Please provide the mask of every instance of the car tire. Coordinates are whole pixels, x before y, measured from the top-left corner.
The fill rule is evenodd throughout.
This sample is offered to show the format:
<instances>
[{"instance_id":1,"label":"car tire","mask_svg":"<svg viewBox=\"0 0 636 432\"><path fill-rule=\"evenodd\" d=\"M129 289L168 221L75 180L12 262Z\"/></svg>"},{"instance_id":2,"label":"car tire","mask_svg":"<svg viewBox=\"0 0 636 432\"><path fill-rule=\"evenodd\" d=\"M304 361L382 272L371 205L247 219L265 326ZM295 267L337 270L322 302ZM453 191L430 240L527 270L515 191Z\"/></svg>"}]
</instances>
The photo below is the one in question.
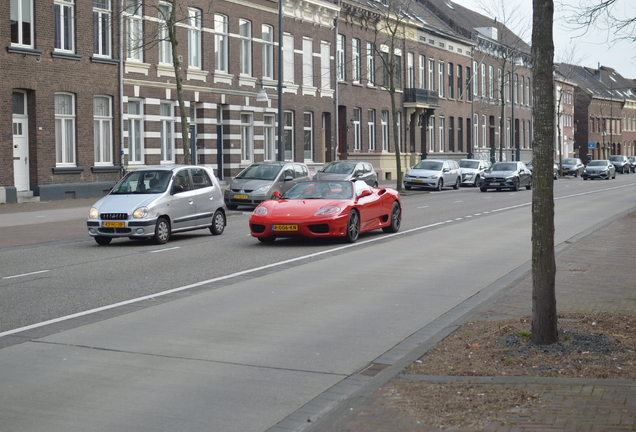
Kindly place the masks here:
<instances>
[{"instance_id":1,"label":"car tire","mask_svg":"<svg viewBox=\"0 0 636 432\"><path fill-rule=\"evenodd\" d=\"M615 179L616 177L616 173L614 173L614 176L613 174L612 179ZM609 179L609 176L608 177Z\"/></svg>"},{"instance_id":2,"label":"car tire","mask_svg":"<svg viewBox=\"0 0 636 432\"><path fill-rule=\"evenodd\" d=\"M399 204L396 200L393 204L391 212L390 222L389 226L381 228L386 233L396 233L399 231L401 224L401 209Z\"/></svg>"},{"instance_id":3,"label":"car tire","mask_svg":"<svg viewBox=\"0 0 636 432\"><path fill-rule=\"evenodd\" d=\"M405 186L407 185L404 186L405 190L411 190L411 186Z\"/></svg>"},{"instance_id":4,"label":"car tire","mask_svg":"<svg viewBox=\"0 0 636 432\"><path fill-rule=\"evenodd\" d=\"M444 184L443 178L440 178L438 184L436 188L437 191L442 191Z\"/></svg>"},{"instance_id":5,"label":"car tire","mask_svg":"<svg viewBox=\"0 0 636 432\"><path fill-rule=\"evenodd\" d=\"M587 177L583 177L583 180L586 181L589 179Z\"/></svg>"},{"instance_id":6,"label":"car tire","mask_svg":"<svg viewBox=\"0 0 636 432\"><path fill-rule=\"evenodd\" d=\"M487 190L488 189L484 187L480 187L480 191L482 192L486 192Z\"/></svg>"},{"instance_id":7,"label":"car tire","mask_svg":"<svg viewBox=\"0 0 636 432\"><path fill-rule=\"evenodd\" d=\"M515 191L519 191L520 189L520 181L518 179L514 179L516 180L513 180L513 185L512 190Z\"/></svg>"},{"instance_id":8,"label":"car tire","mask_svg":"<svg viewBox=\"0 0 636 432\"><path fill-rule=\"evenodd\" d=\"M526 190L531 190L532 188L532 182L531 180L528 184L527 186L526 184Z\"/></svg>"},{"instance_id":9,"label":"car tire","mask_svg":"<svg viewBox=\"0 0 636 432\"><path fill-rule=\"evenodd\" d=\"M573 175L575 178L578 177L578 171L575 171Z\"/></svg>"},{"instance_id":10,"label":"car tire","mask_svg":"<svg viewBox=\"0 0 636 432\"><path fill-rule=\"evenodd\" d=\"M167 243L170 238L171 234L171 230L169 221L164 217L158 219L156 224L155 233L153 239L156 244L163 244Z\"/></svg>"},{"instance_id":11,"label":"car tire","mask_svg":"<svg viewBox=\"0 0 636 432\"><path fill-rule=\"evenodd\" d=\"M453 185L453 189L458 190L460 186L461 181L460 177L458 177L455 184Z\"/></svg>"},{"instance_id":12,"label":"car tire","mask_svg":"<svg viewBox=\"0 0 636 432\"><path fill-rule=\"evenodd\" d=\"M267 237L258 237L258 240L262 243L271 243L275 241L276 239L277 238L273 236L269 236Z\"/></svg>"},{"instance_id":13,"label":"car tire","mask_svg":"<svg viewBox=\"0 0 636 432\"><path fill-rule=\"evenodd\" d=\"M111 237L101 236L96 236L94 238L97 244L102 245L107 245L111 243L112 239Z\"/></svg>"},{"instance_id":14,"label":"car tire","mask_svg":"<svg viewBox=\"0 0 636 432\"><path fill-rule=\"evenodd\" d=\"M480 178L478 175L475 179L474 184L475 187L478 187L480 183Z\"/></svg>"},{"instance_id":15,"label":"car tire","mask_svg":"<svg viewBox=\"0 0 636 432\"><path fill-rule=\"evenodd\" d=\"M345 241L347 243L355 243L359 237L360 229L360 216L356 210L351 210L349 216L346 228L346 232Z\"/></svg>"},{"instance_id":16,"label":"car tire","mask_svg":"<svg viewBox=\"0 0 636 432\"><path fill-rule=\"evenodd\" d=\"M212 225L209 227L211 234L215 235L219 235L223 234L226 223L226 219L225 215L223 211L217 209L213 217L212 221Z\"/></svg>"},{"instance_id":17,"label":"car tire","mask_svg":"<svg viewBox=\"0 0 636 432\"><path fill-rule=\"evenodd\" d=\"M226 204L227 209L230 210L237 210L238 206L239 205Z\"/></svg>"}]
</instances>

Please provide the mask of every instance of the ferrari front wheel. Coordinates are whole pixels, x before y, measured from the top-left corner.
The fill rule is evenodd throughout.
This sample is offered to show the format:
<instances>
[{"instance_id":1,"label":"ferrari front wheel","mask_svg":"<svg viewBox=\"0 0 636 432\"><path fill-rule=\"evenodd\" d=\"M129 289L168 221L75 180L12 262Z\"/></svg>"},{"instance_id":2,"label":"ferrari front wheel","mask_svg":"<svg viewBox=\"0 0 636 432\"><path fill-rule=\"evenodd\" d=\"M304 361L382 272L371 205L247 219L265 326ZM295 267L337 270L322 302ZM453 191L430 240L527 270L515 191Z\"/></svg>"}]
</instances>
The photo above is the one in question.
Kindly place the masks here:
<instances>
[{"instance_id":1,"label":"ferrari front wheel","mask_svg":"<svg viewBox=\"0 0 636 432\"><path fill-rule=\"evenodd\" d=\"M357 241L360 231L360 218L358 212L355 210L351 210L348 220L346 233L345 242L350 243L354 243Z\"/></svg>"},{"instance_id":2,"label":"ferrari front wheel","mask_svg":"<svg viewBox=\"0 0 636 432\"><path fill-rule=\"evenodd\" d=\"M389 233L394 233L398 232L401 225L401 211L400 206L398 202L394 202L392 208L390 225L382 228L384 232Z\"/></svg>"}]
</instances>

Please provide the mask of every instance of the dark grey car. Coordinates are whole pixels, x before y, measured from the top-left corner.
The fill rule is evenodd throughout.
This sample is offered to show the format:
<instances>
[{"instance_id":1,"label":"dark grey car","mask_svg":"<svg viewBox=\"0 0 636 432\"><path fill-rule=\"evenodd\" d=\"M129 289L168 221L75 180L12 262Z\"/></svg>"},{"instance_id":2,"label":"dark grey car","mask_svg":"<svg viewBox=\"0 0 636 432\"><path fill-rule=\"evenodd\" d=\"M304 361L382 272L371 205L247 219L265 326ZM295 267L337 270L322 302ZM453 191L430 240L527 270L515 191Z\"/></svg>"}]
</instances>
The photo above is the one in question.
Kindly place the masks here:
<instances>
[{"instance_id":1,"label":"dark grey car","mask_svg":"<svg viewBox=\"0 0 636 432\"><path fill-rule=\"evenodd\" d=\"M622 155L611 155L608 160L615 166L616 172L620 172L622 174L630 173L631 169L631 165L627 157Z\"/></svg>"},{"instance_id":2,"label":"dark grey car","mask_svg":"<svg viewBox=\"0 0 636 432\"><path fill-rule=\"evenodd\" d=\"M583 179L585 180L598 178L607 180L611 179L615 179L616 175L616 171L614 165L608 160L594 160L589 162L584 171L582 175Z\"/></svg>"},{"instance_id":3,"label":"dark grey car","mask_svg":"<svg viewBox=\"0 0 636 432\"><path fill-rule=\"evenodd\" d=\"M378 175L371 163L351 160L332 161L326 165L316 173L313 180L344 180L349 181L361 180L373 187L378 187Z\"/></svg>"},{"instance_id":4,"label":"dark grey car","mask_svg":"<svg viewBox=\"0 0 636 432\"><path fill-rule=\"evenodd\" d=\"M484 174L480 186L480 191L485 192L489 189L510 189L516 191L523 187L529 190L532 188L532 173L523 162L495 162Z\"/></svg>"},{"instance_id":5,"label":"dark grey car","mask_svg":"<svg viewBox=\"0 0 636 432\"><path fill-rule=\"evenodd\" d=\"M233 180L225 192L224 199L226 207L231 210L235 210L240 206L256 207L262 202L272 198L274 191L278 191L282 194L295 184L300 181L310 180L308 168L305 163L272 161L268 162L255 163L249 166L239 173Z\"/></svg>"},{"instance_id":6,"label":"dark grey car","mask_svg":"<svg viewBox=\"0 0 636 432\"><path fill-rule=\"evenodd\" d=\"M562 160L561 167L562 173L564 176L571 175L577 177L583 173L585 166L579 158L566 158Z\"/></svg>"}]
</instances>

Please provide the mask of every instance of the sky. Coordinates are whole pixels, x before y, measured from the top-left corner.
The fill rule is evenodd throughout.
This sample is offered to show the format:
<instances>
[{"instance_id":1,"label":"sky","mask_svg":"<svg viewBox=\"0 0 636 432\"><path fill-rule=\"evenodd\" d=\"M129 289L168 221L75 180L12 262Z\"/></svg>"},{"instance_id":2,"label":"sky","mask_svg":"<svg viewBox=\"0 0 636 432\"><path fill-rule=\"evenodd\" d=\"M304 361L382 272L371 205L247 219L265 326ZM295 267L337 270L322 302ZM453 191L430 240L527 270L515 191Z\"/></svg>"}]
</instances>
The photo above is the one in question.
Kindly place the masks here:
<instances>
[{"instance_id":1,"label":"sky","mask_svg":"<svg viewBox=\"0 0 636 432\"><path fill-rule=\"evenodd\" d=\"M600 65L610 67L626 78L636 79L636 42L622 41L614 43L607 40L612 37L605 31L596 29L578 38L583 32L579 30L567 29L563 20L573 13L566 10L567 7L574 8L582 1L589 3L593 0L555 0L555 23L554 28L555 62L574 63L583 66L596 68ZM515 28L508 26L530 44L531 38L532 0L506 0L507 7L512 7L509 11L514 10L520 13L514 17L526 19L527 24L527 30L525 35L520 34ZM456 3L487 16L492 16L479 5L484 4L484 0L451 0ZM636 18L636 5L633 4L634 0L617 0L618 12ZM491 10L496 11L497 0L491 1L487 3L493 5ZM565 3L565 8L561 6Z\"/></svg>"}]
</instances>

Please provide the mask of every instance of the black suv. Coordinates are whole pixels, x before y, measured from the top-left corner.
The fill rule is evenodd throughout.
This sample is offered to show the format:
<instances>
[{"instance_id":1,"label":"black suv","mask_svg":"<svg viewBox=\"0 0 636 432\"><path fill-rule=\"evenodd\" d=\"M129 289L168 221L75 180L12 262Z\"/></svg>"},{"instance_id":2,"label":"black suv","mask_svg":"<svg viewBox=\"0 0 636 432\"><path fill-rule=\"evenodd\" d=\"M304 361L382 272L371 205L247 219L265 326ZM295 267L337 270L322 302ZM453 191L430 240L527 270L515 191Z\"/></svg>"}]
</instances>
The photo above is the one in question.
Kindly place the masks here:
<instances>
[{"instance_id":1,"label":"black suv","mask_svg":"<svg viewBox=\"0 0 636 432\"><path fill-rule=\"evenodd\" d=\"M631 165L627 157L622 155L613 155L609 157L609 161L615 166L616 172L620 172L622 174L629 173L631 170Z\"/></svg>"}]
</instances>

